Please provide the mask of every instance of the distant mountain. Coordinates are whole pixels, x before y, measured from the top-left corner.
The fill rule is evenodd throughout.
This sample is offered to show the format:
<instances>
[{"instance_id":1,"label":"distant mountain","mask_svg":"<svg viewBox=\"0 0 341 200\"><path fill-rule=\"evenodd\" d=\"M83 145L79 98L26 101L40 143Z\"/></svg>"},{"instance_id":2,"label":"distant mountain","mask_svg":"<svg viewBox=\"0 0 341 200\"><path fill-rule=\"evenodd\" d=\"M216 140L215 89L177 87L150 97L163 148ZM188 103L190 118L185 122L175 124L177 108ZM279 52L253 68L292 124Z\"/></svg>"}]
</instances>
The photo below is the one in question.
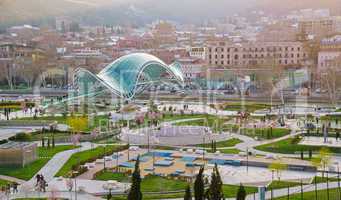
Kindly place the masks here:
<instances>
[{"instance_id":1,"label":"distant mountain","mask_svg":"<svg viewBox=\"0 0 341 200\"><path fill-rule=\"evenodd\" d=\"M258 8L274 14L283 14L288 12L289 11L301 9L311 8L315 9L324 8L329 8L334 15L341 15L341 0L257 0L256 2L255 8Z\"/></svg>"},{"instance_id":2,"label":"distant mountain","mask_svg":"<svg viewBox=\"0 0 341 200\"><path fill-rule=\"evenodd\" d=\"M30 23L40 24L49 23L57 16L67 15L71 16L84 23L91 24L139 24L149 22L156 19L162 19L175 20L181 22L201 22L211 18L224 17L232 15L241 12L256 9L260 9L277 14L282 14L292 10L306 8L331 8L334 13L341 14L341 0L0 0L0 26L4 27L15 24Z\"/></svg>"}]
</instances>

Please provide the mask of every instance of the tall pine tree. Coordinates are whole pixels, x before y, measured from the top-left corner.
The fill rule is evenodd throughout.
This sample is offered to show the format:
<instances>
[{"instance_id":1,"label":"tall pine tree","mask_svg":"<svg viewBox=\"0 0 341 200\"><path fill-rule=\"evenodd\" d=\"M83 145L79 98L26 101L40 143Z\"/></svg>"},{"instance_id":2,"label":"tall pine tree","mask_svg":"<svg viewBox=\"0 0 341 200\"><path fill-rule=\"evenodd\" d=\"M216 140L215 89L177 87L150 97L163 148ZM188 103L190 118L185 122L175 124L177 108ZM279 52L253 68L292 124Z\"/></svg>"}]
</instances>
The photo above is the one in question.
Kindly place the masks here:
<instances>
[{"instance_id":1,"label":"tall pine tree","mask_svg":"<svg viewBox=\"0 0 341 200\"><path fill-rule=\"evenodd\" d=\"M204 192L205 194L204 184L203 175L204 167L201 167L198 174L197 173L196 179L194 183L194 196L195 200L204 200Z\"/></svg>"},{"instance_id":2,"label":"tall pine tree","mask_svg":"<svg viewBox=\"0 0 341 200\"><path fill-rule=\"evenodd\" d=\"M191 192L190 185L187 185L186 192L185 190L184 200L192 200L192 196Z\"/></svg>"},{"instance_id":3,"label":"tall pine tree","mask_svg":"<svg viewBox=\"0 0 341 200\"><path fill-rule=\"evenodd\" d=\"M237 195L236 200L245 200L246 196L246 192L244 187L241 183L240 186L237 192Z\"/></svg>"},{"instance_id":4,"label":"tall pine tree","mask_svg":"<svg viewBox=\"0 0 341 200\"><path fill-rule=\"evenodd\" d=\"M135 167L135 169L132 175L132 182L131 186L127 199L130 200L142 200L141 184L141 179L139 165L139 155L136 160Z\"/></svg>"},{"instance_id":5,"label":"tall pine tree","mask_svg":"<svg viewBox=\"0 0 341 200\"><path fill-rule=\"evenodd\" d=\"M211 176L211 181L210 186L207 192L206 197L209 200L220 200L224 199L223 191L222 188L222 184L223 186L221 179L218 169L217 165L216 163Z\"/></svg>"}]
</instances>

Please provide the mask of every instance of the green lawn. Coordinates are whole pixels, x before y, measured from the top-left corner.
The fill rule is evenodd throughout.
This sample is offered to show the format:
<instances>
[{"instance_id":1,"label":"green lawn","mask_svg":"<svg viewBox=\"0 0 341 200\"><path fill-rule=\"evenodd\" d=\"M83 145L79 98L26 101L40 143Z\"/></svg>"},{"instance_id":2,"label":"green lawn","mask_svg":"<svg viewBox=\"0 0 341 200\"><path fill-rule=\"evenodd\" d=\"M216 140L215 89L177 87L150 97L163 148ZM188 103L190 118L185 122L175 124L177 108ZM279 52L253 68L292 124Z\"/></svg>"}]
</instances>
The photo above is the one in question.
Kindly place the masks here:
<instances>
[{"instance_id":1,"label":"green lawn","mask_svg":"<svg viewBox=\"0 0 341 200\"><path fill-rule=\"evenodd\" d=\"M38 155L40 158L33 162L34 163L29 164L24 167L18 166L1 166L0 169L0 174L15 177L20 179L27 180L31 179L55 154L60 152L76 148L75 146L67 145L63 145L61 146L57 146L54 148L45 148L39 147L38 150Z\"/></svg>"},{"instance_id":2,"label":"green lawn","mask_svg":"<svg viewBox=\"0 0 341 200\"><path fill-rule=\"evenodd\" d=\"M218 149L218 151L222 152L220 153L229 154L239 154L241 151L237 149L233 148L231 149Z\"/></svg>"},{"instance_id":3,"label":"green lawn","mask_svg":"<svg viewBox=\"0 0 341 200\"><path fill-rule=\"evenodd\" d=\"M274 180L276 181L272 181L270 185L266 188L270 189L268 190L273 189L279 189L298 186L302 185L298 182L294 182L282 181Z\"/></svg>"},{"instance_id":4,"label":"green lawn","mask_svg":"<svg viewBox=\"0 0 341 200\"><path fill-rule=\"evenodd\" d=\"M220 117L218 117L213 115L188 115L188 118L203 118L205 119L200 119L191 121L179 122L174 125L181 126L207 126L211 128L213 132L217 132L216 133L223 130L223 123L229 119L225 117L218 118ZM166 117L164 121L168 121ZM187 118L182 118L185 119ZM194 117L193 116L196 116Z\"/></svg>"},{"instance_id":5,"label":"green lawn","mask_svg":"<svg viewBox=\"0 0 341 200\"><path fill-rule=\"evenodd\" d=\"M223 191L225 198L231 198L236 197L237 192L239 187L239 185L223 185ZM245 189L247 194L252 194L258 192L258 188L256 187L252 187L244 186Z\"/></svg>"},{"instance_id":6,"label":"green lawn","mask_svg":"<svg viewBox=\"0 0 341 200\"><path fill-rule=\"evenodd\" d=\"M261 139L272 139L282 137L286 135L290 134L290 129L282 128L274 128L273 127L272 132L270 128L254 128L256 129L250 128L243 128L241 131L242 134L252 137L257 137Z\"/></svg>"},{"instance_id":7,"label":"green lawn","mask_svg":"<svg viewBox=\"0 0 341 200\"><path fill-rule=\"evenodd\" d=\"M184 192L178 192L180 193L162 194L143 194L143 199L164 199L183 198L184 196ZM236 197L237 192L239 187L239 185L223 185L223 190L225 199L226 198L232 198ZM249 194L255 193L259 190L255 187L250 187L244 186L245 189L248 195ZM126 200L127 197L123 195L118 195L120 196L115 196L111 199L114 200ZM187 183L184 182L183 186L181 183L181 187L183 191L184 190L187 184ZM143 193L143 180L141 184L142 191ZM160 184L157 182L156 182L152 181L156 184ZM155 185L150 187L154 187L155 189ZM193 188L192 191L193 193ZM161 190L164 191L166 190Z\"/></svg>"},{"instance_id":8,"label":"green lawn","mask_svg":"<svg viewBox=\"0 0 341 200\"><path fill-rule=\"evenodd\" d=\"M262 145L255 147L255 149L267 152L279 153L288 154L293 154L296 152L304 151L306 153L310 150L317 152L323 147L319 146L314 146L302 145L298 144L300 140L301 139L293 138L287 138L289 139L280 140L280 141L268 144ZM341 153L341 148L328 148L334 153Z\"/></svg>"},{"instance_id":9,"label":"green lawn","mask_svg":"<svg viewBox=\"0 0 341 200\"><path fill-rule=\"evenodd\" d=\"M235 103L231 102L233 103L228 103L220 104L221 109L225 110L234 111L239 111L243 109L243 108L248 112L253 112L257 110L267 109L271 107L272 106L268 104L256 103L246 103L243 105L240 103ZM209 105L212 107L213 107L213 105Z\"/></svg>"},{"instance_id":10,"label":"green lawn","mask_svg":"<svg viewBox=\"0 0 341 200\"><path fill-rule=\"evenodd\" d=\"M318 176L314 177L313 181L312 179L312 184L314 184L316 180L316 183L323 183L327 182L327 178L325 173L325 177L322 177ZM338 180L338 178L336 177L328 177L328 181L331 182L337 182ZM341 177L340 180L341 182Z\"/></svg>"},{"instance_id":11,"label":"green lawn","mask_svg":"<svg viewBox=\"0 0 341 200\"><path fill-rule=\"evenodd\" d=\"M315 195L315 191L303 193L303 200L336 200L339 199L340 195L338 190L337 188L335 189L330 189L329 192L329 199L327 197L327 190L319 190L317 193L317 199L316 199ZM301 200L301 195L299 192L293 195L290 195L290 200ZM283 197L277 198L274 198L274 200L287 200L287 196Z\"/></svg>"},{"instance_id":12,"label":"green lawn","mask_svg":"<svg viewBox=\"0 0 341 200\"><path fill-rule=\"evenodd\" d=\"M80 152L73 154L56 175L57 177L62 176L70 176L69 172L71 172L74 167L78 166L78 164L84 164L87 162L91 162L96 160L96 159L104 157L105 154L110 155L114 152L122 150L128 147L124 146L112 145L107 145L106 147L100 146L93 149L88 150Z\"/></svg>"},{"instance_id":13,"label":"green lawn","mask_svg":"<svg viewBox=\"0 0 341 200\"><path fill-rule=\"evenodd\" d=\"M233 138L228 140L217 142L216 143L216 147L219 148L228 147L232 147L242 142L242 140L235 138ZM199 147L204 147L208 148L211 147L211 143L207 143L205 144L201 144L195 145Z\"/></svg>"},{"instance_id":14,"label":"green lawn","mask_svg":"<svg viewBox=\"0 0 341 200\"><path fill-rule=\"evenodd\" d=\"M8 186L6 185L13 183L11 182L6 180L0 179L0 187L4 186Z\"/></svg>"},{"instance_id":15,"label":"green lawn","mask_svg":"<svg viewBox=\"0 0 341 200\"><path fill-rule=\"evenodd\" d=\"M27 117L16 119L17 120L24 121L28 123L31 121L56 121L59 123L63 124L67 124L67 117L61 116L42 116L40 117L35 118L31 117ZM92 125L89 124L88 127L84 127L81 131L85 132L89 132L95 128L100 126L101 122L104 126L106 119L107 121L108 117L109 116L105 115L94 116L94 121Z\"/></svg>"},{"instance_id":16,"label":"green lawn","mask_svg":"<svg viewBox=\"0 0 341 200\"><path fill-rule=\"evenodd\" d=\"M141 184L141 191L144 192L161 192L170 191L185 190L187 183L184 181L169 179L164 178L157 176L146 176L143 180Z\"/></svg>"},{"instance_id":17,"label":"green lawn","mask_svg":"<svg viewBox=\"0 0 341 200\"><path fill-rule=\"evenodd\" d=\"M103 171L103 170L99 172L95 175L95 180L101 180L105 181L110 180L115 180L121 182L129 182L130 179L129 178L127 174L119 172L107 171Z\"/></svg>"}]
</instances>

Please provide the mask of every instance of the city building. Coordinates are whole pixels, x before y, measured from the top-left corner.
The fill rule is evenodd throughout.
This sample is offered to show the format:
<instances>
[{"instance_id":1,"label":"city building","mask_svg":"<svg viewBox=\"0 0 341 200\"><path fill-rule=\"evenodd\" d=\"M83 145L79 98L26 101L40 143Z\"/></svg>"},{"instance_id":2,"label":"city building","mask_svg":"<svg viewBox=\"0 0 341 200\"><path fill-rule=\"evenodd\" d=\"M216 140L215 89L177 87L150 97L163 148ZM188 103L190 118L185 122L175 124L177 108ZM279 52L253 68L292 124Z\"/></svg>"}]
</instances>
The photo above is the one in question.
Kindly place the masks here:
<instances>
[{"instance_id":1,"label":"city building","mask_svg":"<svg viewBox=\"0 0 341 200\"><path fill-rule=\"evenodd\" d=\"M321 72L325 71L327 68L333 66L338 63L335 59L339 58L341 55L341 35L336 35L336 36L328 38L322 39L321 42L320 46L320 50L318 53L318 71Z\"/></svg>"},{"instance_id":2,"label":"city building","mask_svg":"<svg viewBox=\"0 0 341 200\"><path fill-rule=\"evenodd\" d=\"M184 57L186 58L182 58L176 59L176 62L178 62L181 70L184 76L185 81L187 82L191 82L193 80L203 76L205 63L204 60L196 58L190 57Z\"/></svg>"},{"instance_id":3,"label":"city building","mask_svg":"<svg viewBox=\"0 0 341 200\"><path fill-rule=\"evenodd\" d=\"M13 166L24 166L33 162L38 158L37 149L37 145L36 143L20 142L9 142L0 145L0 166L12 165Z\"/></svg>"},{"instance_id":4,"label":"city building","mask_svg":"<svg viewBox=\"0 0 341 200\"><path fill-rule=\"evenodd\" d=\"M206 56L205 53L205 48L203 47L190 47L189 52L189 56L192 57L204 60Z\"/></svg>"},{"instance_id":5,"label":"city building","mask_svg":"<svg viewBox=\"0 0 341 200\"><path fill-rule=\"evenodd\" d=\"M299 33L302 34L311 35L317 38L320 38L328 36L336 33L337 21L335 18L331 17L326 17L328 18L316 18L318 19L313 18L309 18L300 20L298 24Z\"/></svg>"},{"instance_id":6,"label":"city building","mask_svg":"<svg viewBox=\"0 0 341 200\"><path fill-rule=\"evenodd\" d=\"M209 66L230 67L235 67L239 66L243 67L264 66L274 66L272 65L288 67L293 66L299 66L304 65L304 61L309 57L303 46L302 42L253 42L233 43L229 41L225 40L221 41L211 41L207 43L206 50L206 61Z\"/></svg>"},{"instance_id":7,"label":"city building","mask_svg":"<svg viewBox=\"0 0 341 200\"><path fill-rule=\"evenodd\" d=\"M152 33L154 38L159 45L171 44L175 44L177 41L176 30L175 26L168 22L164 21L160 21L156 23L155 23L152 29Z\"/></svg>"}]
</instances>

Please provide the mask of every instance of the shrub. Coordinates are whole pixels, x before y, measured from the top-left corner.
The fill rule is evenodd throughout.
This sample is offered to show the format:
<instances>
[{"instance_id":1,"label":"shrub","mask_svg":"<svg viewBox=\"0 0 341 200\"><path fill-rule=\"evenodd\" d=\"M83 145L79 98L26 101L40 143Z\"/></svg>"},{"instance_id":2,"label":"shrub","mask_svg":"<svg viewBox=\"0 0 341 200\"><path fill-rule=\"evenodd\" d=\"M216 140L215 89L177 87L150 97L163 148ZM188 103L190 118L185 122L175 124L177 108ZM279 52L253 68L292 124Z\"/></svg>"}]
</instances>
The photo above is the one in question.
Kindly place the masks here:
<instances>
[{"instance_id":1,"label":"shrub","mask_svg":"<svg viewBox=\"0 0 341 200\"><path fill-rule=\"evenodd\" d=\"M9 138L9 140L16 141L30 141L32 138L30 133L20 133L16 134L16 135Z\"/></svg>"}]
</instances>

